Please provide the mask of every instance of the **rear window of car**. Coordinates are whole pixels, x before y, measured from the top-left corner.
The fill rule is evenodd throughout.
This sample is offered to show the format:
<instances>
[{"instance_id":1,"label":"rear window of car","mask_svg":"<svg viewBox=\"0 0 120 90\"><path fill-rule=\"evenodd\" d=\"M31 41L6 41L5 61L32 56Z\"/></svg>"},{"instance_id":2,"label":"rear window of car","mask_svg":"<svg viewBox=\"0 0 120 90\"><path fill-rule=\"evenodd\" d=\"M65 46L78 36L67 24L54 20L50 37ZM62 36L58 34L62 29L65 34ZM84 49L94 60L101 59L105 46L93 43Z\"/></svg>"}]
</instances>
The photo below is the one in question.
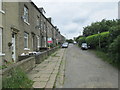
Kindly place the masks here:
<instances>
[{"instance_id":1,"label":"rear window of car","mask_svg":"<svg viewBox=\"0 0 120 90\"><path fill-rule=\"evenodd\" d=\"M82 43L82 45L87 45L87 43Z\"/></svg>"}]
</instances>

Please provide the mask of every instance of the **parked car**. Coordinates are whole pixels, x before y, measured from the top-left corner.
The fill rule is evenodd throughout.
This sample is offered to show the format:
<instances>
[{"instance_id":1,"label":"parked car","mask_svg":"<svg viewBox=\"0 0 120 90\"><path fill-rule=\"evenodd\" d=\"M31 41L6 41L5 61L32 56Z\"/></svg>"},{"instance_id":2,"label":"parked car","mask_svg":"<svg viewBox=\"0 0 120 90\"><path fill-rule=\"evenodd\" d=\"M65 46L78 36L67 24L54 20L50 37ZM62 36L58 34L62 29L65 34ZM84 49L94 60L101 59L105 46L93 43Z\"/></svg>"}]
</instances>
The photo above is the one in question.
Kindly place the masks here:
<instances>
[{"instance_id":1,"label":"parked car","mask_svg":"<svg viewBox=\"0 0 120 90\"><path fill-rule=\"evenodd\" d=\"M67 42L62 44L62 48L68 48L68 43Z\"/></svg>"},{"instance_id":2,"label":"parked car","mask_svg":"<svg viewBox=\"0 0 120 90\"><path fill-rule=\"evenodd\" d=\"M81 48L83 50L87 50L88 48L88 47L87 43L82 43Z\"/></svg>"},{"instance_id":3,"label":"parked car","mask_svg":"<svg viewBox=\"0 0 120 90\"><path fill-rule=\"evenodd\" d=\"M76 40L75 42L74 40L73 44L77 44Z\"/></svg>"}]
</instances>

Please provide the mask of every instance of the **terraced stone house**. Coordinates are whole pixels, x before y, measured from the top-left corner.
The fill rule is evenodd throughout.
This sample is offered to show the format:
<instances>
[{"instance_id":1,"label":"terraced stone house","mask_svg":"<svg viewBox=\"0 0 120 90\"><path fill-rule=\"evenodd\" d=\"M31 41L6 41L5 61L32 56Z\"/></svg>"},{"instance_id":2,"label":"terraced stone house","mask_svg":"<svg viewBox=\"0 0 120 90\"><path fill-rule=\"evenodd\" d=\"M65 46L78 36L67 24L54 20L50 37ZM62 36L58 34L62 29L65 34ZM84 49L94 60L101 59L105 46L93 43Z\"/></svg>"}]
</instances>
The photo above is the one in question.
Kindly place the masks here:
<instances>
[{"instance_id":1,"label":"terraced stone house","mask_svg":"<svg viewBox=\"0 0 120 90\"><path fill-rule=\"evenodd\" d=\"M52 38L53 42L53 44L56 44L56 38L60 38L60 36L57 30L48 18L46 18L43 12L43 8L39 8L32 2L0 2L1 5L0 10L0 47L0 60L4 61L3 62L7 61L14 62L18 62L18 56L22 55L23 54L27 54L30 52L39 51L41 47L42 48L46 48L48 47L48 43L47 42L48 38ZM56 34L57 32L57 36L55 36Z\"/></svg>"}]
</instances>

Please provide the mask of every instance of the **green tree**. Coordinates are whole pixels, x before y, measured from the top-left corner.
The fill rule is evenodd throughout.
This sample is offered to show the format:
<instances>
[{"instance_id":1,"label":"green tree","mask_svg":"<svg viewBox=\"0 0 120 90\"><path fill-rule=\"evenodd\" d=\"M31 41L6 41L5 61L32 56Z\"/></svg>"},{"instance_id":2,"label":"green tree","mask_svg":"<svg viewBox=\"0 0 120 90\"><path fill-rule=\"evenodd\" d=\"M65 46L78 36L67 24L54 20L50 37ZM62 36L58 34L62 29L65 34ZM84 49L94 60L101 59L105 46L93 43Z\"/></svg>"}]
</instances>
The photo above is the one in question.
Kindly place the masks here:
<instances>
[{"instance_id":1,"label":"green tree","mask_svg":"<svg viewBox=\"0 0 120 90\"><path fill-rule=\"evenodd\" d=\"M73 40L71 39L67 39L66 42L71 43L73 43Z\"/></svg>"},{"instance_id":2,"label":"green tree","mask_svg":"<svg viewBox=\"0 0 120 90\"><path fill-rule=\"evenodd\" d=\"M119 62L120 64L120 35L118 36L117 37L113 42L113 43L110 44L109 49L109 55L113 60L115 62Z\"/></svg>"}]
</instances>

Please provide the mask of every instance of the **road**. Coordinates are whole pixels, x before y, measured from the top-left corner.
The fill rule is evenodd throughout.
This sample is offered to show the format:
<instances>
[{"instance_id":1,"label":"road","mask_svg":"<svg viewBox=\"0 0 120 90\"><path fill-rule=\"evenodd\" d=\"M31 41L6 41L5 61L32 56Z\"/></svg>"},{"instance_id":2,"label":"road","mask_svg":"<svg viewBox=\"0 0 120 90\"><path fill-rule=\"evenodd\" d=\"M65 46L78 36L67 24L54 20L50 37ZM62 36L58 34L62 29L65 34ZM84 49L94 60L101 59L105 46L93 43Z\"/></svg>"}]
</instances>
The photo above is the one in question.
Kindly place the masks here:
<instances>
[{"instance_id":1,"label":"road","mask_svg":"<svg viewBox=\"0 0 120 90\"><path fill-rule=\"evenodd\" d=\"M118 88L118 70L106 62L102 61L101 59L97 57L92 53L88 50L82 50L78 47L74 45L71 44L66 50L64 57L66 59L65 76L65 80L63 88Z\"/></svg>"}]
</instances>

